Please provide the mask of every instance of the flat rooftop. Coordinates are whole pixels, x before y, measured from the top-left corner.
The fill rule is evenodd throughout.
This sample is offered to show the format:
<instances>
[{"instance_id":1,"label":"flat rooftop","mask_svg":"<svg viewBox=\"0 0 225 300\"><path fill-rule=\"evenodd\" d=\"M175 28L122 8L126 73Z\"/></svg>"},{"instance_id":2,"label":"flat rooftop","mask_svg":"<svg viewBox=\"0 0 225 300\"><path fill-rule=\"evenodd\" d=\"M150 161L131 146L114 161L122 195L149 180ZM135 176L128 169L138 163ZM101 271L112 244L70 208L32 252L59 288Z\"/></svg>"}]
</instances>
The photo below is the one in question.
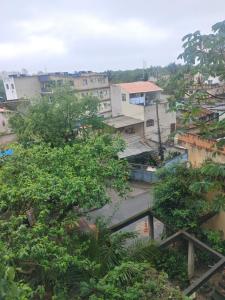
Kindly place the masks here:
<instances>
[{"instance_id":1,"label":"flat rooftop","mask_svg":"<svg viewBox=\"0 0 225 300\"><path fill-rule=\"evenodd\" d=\"M122 83L116 84L116 85L121 87L121 89L131 94L134 93L140 93L153 92L162 91L162 89L154 83L149 81L136 81L138 82Z\"/></svg>"},{"instance_id":2,"label":"flat rooftop","mask_svg":"<svg viewBox=\"0 0 225 300\"><path fill-rule=\"evenodd\" d=\"M106 124L115 128L122 128L131 125L139 124L144 122L144 121L130 117L126 116L120 116L112 118L111 118L104 121Z\"/></svg>"}]
</instances>

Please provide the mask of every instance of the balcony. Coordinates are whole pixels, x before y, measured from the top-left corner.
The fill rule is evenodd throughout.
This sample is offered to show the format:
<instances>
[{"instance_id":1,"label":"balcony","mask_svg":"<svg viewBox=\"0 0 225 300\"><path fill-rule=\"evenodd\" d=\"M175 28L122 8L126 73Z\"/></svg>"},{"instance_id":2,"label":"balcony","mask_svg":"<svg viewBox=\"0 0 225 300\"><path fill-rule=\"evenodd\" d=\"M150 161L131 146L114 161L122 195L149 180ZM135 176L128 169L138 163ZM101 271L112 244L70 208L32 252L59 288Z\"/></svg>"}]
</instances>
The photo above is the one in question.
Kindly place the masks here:
<instances>
[{"instance_id":1,"label":"balcony","mask_svg":"<svg viewBox=\"0 0 225 300\"><path fill-rule=\"evenodd\" d=\"M129 97L129 103L132 104L136 105L149 106L154 104L157 98L158 94L154 92L151 92L147 93L140 93L130 94Z\"/></svg>"}]
</instances>

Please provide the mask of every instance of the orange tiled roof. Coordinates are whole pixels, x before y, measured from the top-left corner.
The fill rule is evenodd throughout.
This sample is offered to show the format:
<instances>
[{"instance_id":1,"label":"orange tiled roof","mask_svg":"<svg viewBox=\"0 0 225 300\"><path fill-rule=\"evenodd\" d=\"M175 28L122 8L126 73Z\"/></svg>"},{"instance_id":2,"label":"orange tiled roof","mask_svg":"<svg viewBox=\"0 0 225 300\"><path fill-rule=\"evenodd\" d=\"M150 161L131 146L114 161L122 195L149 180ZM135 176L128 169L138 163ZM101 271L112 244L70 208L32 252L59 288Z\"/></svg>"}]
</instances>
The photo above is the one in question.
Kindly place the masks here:
<instances>
[{"instance_id":1,"label":"orange tiled roof","mask_svg":"<svg viewBox=\"0 0 225 300\"><path fill-rule=\"evenodd\" d=\"M116 85L119 86L124 90L129 93L140 93L151 92L162 91L162 89L155 84L149 81L139 81L135 82L127 83L121 83Z\"/></svg>"}]
</instances>

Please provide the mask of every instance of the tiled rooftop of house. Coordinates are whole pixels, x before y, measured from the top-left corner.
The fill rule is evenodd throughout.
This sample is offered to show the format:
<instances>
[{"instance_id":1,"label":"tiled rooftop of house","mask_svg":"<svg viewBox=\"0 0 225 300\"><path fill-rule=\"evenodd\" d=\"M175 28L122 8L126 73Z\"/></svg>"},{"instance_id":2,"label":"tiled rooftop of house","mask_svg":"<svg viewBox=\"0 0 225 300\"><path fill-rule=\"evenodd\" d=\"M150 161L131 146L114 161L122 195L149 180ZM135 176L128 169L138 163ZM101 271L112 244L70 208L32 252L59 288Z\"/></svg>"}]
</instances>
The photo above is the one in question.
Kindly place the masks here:
<instances>
[{"instance_id":1,"label":"tiled rooftop of house","mask_svg":"<svg viewBox=\"0 0 225 300\"><path fill-rule=\"evenodd\" d=\"M162 91L162 89L158 86L152 82L148 81L136 81L138 82L124 83L120 83L116 85L119 86L123 89L121 90L123 90L131 94L134 93L140 93L153 92Z\"/></svg>"}]
</instances>

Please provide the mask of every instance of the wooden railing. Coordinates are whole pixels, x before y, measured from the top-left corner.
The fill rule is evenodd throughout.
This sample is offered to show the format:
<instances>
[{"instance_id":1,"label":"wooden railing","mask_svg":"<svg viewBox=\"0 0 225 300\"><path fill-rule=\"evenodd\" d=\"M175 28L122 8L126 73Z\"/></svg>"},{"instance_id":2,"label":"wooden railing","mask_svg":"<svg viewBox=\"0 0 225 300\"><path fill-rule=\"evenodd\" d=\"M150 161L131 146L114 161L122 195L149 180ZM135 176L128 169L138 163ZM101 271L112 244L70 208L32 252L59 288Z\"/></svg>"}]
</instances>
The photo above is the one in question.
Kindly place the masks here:
<instances>
[{"instance_id":1,"label":"wooden railing","mask_svg":"<svg viewBox=\"0 0 225 300\"><path fill-rule=\"evenodd\" d=\"M206 272L199 278L195 280L183 291L184 295L188 296L192 295L195 291L211 278L219 269L225 265L225 256L214 250L210 247L186 231L182 230L177 232L171 236L162 241L159 245L160 248L164 248L177 241L184 239L188 241L188 271L189 279L192 279L194 274L194 248L196 247L207 251L214 257L218 258L218 261ZM149 237L154 241L154 215L151 209L149 208L132 216L110 227L110 230L114 233L132 224L133 223L146 217L148 217L149 227Z\"/></svg>"}]
</instances>

